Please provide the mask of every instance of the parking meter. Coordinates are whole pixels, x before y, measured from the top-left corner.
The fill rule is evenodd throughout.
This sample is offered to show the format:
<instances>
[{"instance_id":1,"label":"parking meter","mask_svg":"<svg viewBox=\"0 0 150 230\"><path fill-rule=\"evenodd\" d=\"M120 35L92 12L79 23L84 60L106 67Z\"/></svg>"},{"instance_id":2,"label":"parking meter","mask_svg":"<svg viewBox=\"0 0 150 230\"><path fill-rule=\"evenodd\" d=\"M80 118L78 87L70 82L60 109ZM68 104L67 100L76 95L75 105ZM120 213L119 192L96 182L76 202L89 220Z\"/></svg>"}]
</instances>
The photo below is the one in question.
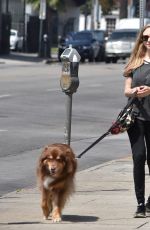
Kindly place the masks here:
<instances>
[{"instance_id":1,"label":"parking meter","mask_svg":"<svg viewBox=\"0 0 150 230\"><path fill-rule=\"evenodd\" d=\"M66 49L65 49L63 53L62 53L60 57L62 62L62 73L60 81L60 85L62 89L62 91L66 93L67 94L73 94L77 89L79 85L78 70L79 66L79 62L81 58L78 52L74 48L70 47Z\"/></svg>"},{"instance_id":2,"label":"parking meter","mask_svg":"<svg viewBox=\"0 0 150 230\"><path fill-rule=\"evenodd\" d=\"M76 93L77 87L78 89L79 83L78 72L79 62L81 58L77 51L73 48L70 45L70 47L64 50L60 57L62 62L62 73L60 81L60 85L62 89L63 93L64 91L67 96L66 105L66 123L64 131L65 143L69 145L70 145L71 137L71 127L72 109L72 96L75 91Z\"/></svg>"}]
</instances>

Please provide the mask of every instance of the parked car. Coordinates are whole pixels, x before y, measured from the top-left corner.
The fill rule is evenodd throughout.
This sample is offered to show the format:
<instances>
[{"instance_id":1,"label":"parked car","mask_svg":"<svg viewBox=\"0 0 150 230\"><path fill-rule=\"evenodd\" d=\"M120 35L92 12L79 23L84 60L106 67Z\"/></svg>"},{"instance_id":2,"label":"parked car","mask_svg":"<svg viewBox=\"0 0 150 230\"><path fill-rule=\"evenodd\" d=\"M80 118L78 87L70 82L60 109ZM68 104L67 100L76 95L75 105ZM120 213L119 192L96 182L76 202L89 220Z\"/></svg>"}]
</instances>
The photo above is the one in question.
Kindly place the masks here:
<instances>
[{"instance_id":1,"label":"parked car","mask_svg":"<svg viewBox=\"0 0 150 230\"><path fill-rule=\"evenodd\" d=\"M70 42L73 38L74 32L72 32L68 33L65 37L61 37L58 42L58 60L61 61L60 57L64 50L69 47L69 40Z\"/></svg>"},{"instance_id":2,"label":"parked car","mask_svg":"<svg viewBox=\"0 0 150 230\"><path fill-rule=\"evenodd\" d=\"M64 38L60 40L58 47L58 58L60 61L60 57L62 53L65 49L69 47L70 44L71 46L77 50L81 57L81 61L84 62L87 58L89 62L98 61L104 59L104 52L105 54L104 47L105 47L104 42L105 38L104 33L105 35L104 31L100 31L84 30L85 31L74 32L67 34L68 35Z\"/></svg>"},{"instance_id":3,"label":"parked car","mask_svg":"<svg viewBox=\"0 0 150 230\"><path fill-rule=\"evenodd\" d=\"M106 43L105 52L105 61L106 63L110 63L111 61L114 63L116 63L119 58L124 59L130 56L132 50L134 46L138 31L137 29L119 29L121 30L117 30L113 31L108 40Z\"/></svg>"},{"instance_id":4,"label":"parked car","mask_svg":"<svg viewBox=\"0 0 150 230\"><path fill-rule=\"evenodd\" d=\"M17 51L17 50L21 51L23 47L23 37L18 35L18 31L13 29L11 29L10 32L10 50L13 50Z\"/></svg>"}]
</instances>

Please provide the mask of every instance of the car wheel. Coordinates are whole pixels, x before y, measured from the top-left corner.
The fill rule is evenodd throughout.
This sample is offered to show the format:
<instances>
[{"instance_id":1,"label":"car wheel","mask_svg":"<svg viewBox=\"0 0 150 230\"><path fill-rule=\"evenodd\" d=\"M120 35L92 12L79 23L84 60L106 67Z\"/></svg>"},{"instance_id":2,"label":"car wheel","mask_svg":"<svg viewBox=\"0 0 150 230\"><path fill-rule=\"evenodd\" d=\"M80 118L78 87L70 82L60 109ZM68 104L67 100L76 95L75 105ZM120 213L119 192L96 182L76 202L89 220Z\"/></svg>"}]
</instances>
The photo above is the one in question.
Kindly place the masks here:
<instances>
[{"instance_id":1,"label":"car wheel","mask_svg":"<svg viewBox=\"0 0 150 230\"><path fill-rule=\"evenodd\" d=\"M96 62L100 62L101 60L101 58L99 54L95 59Z\"/></svg>"},{"instance_id":2,"label":"car wheel","mask_svg":"<svg viewBox=\"0 0 150 230\"><path fill-rule=\"evenodd\" d=\"M112 63L117 63L118 58L114 57L112 59Z\"/></svg>"},{"instance_id":3,"label":"car wheel","mask_svg":"<svg viewBox=\"0 0 150 230\"><path fill-rule=\"evenodd\" d=\"M81 57L81 62L84 63L85 62L85 58Z\"/></svg>"},{"instance_id":4,"label":"car wheel","mask_svg":"<svg viewBox=\"0 0 150 230\"><path fill-rule=\"evenodd\" d=\"M101 50L100 50L96 58L95 59L96 62L101 62L105 60L105 56L103 51Z\"/></svg>"},{"instance_id":5,"label":"car wheel","mask_svg":"<svg viewBox=\"0 0 150 230\"><path fill-rule=\"evenodd\" d=\"M15 47L15 49L13 50L18 51L18 42L16 42Z\"/></svg>"},{"instance_id":6,"label":"car wheel","mask_svg":"<svg viewBox=\"0 0 150 230\"><path fill-rule=\"evenodd\" d=\"M111 58L110 57L106 57L105 59L105 63L110 63L111 62Z\"/></svg>"},{"instance_id":7,"label":"car wheel","mask_svg":"<svg viewBox=\"0 0 150 230\"><path fill-rule=\"evenodd\" d=\"M94 62L94 55L92 54L89 58L89 62Z\"/></svg>"}]
</instances>

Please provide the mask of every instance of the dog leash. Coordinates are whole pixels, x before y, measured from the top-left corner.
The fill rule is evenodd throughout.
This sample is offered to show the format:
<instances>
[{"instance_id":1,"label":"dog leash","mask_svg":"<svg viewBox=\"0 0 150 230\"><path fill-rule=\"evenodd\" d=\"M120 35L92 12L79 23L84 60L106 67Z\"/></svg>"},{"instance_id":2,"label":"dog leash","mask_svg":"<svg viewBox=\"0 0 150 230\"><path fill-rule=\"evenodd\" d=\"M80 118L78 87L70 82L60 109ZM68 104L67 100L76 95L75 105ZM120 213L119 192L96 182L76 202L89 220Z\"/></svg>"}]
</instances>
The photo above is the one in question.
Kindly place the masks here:
<instances>
[{"instance_id":1,"label":"dog leash","mask_svg":"<svg viewBox=\"0 0 150 230\"><path fill-rule=\"evenodd\" d=\"M116 121L109 129L109 130L102 135L88 147L77 156L76 159L78 159L82 157L82 155L83 155L89 150L102 140L104 138L108 135L112 133L113 132L111 132L114 127L115 129L115 126L117 122L117 119ZM121 112L122 114L123 112L124 111L137 99L134 97L131 98L130 97L127 104Z\"/></svg>"},{"instance_id":2,"label":"dog leash","mask_svg":"<svg viewBox=\"0 0 150 230\"><path fill-rule=\"evenodd\" d=\"M97 139L95 140L97 141L95 141L88 147L83 151L76 157L78 159L82 157L82 155L83 155L89 150L93 147L99 142L106 136L110 134L110 130L109 130Z\"/></svg>"}]
</instances>

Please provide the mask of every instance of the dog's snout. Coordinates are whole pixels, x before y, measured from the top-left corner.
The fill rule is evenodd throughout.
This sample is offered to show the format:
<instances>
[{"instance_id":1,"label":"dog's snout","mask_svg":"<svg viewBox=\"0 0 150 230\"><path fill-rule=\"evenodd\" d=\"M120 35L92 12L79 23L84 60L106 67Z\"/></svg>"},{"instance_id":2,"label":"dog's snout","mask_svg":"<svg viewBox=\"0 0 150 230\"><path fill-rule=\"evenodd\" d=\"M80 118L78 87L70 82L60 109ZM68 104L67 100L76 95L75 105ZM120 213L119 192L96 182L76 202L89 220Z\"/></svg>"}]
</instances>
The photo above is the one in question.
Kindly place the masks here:
<instances>
[{"instance_id":1,"label":"dog's snout","mask_svg":"<svg viewBox=\"0 0 150 230\"><path fill-rule=\"evenodd\" d=\"M50 170L52 174L54 174L56 170L56 167L54 166L50 168L52 169Z\"/></svg>"}]
</instances>

